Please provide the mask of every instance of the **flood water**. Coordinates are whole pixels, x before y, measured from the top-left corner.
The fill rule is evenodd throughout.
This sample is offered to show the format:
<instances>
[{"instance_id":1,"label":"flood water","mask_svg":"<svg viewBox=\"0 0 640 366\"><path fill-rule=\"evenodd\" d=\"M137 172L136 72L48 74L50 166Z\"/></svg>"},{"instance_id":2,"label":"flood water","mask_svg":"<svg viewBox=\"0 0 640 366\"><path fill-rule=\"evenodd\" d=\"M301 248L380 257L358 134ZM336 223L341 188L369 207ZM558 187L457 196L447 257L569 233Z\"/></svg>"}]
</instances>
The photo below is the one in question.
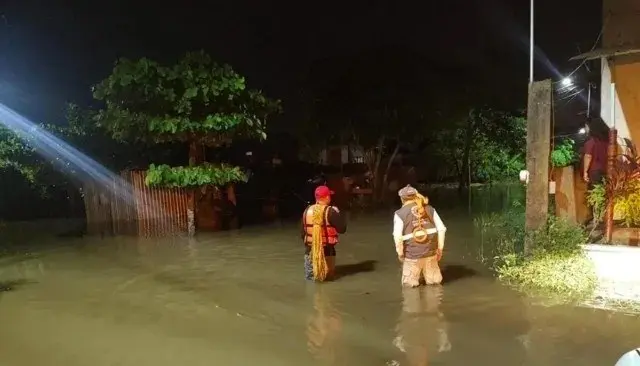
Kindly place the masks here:
<instances>
[{"instance_id":1,"label":"flood water","mask_svg":"<svg viewBox=\"0 0 640 366\"><path fill-rule=\"evenodd\" d=\"M546 306L497 283L475 259L478 240L474 237L472 221L466 208L445 207L446 200L440 200L439 212L448 227L446 251L443 260L445 285L404 290L400 287L400 268L392 246L390 213L350 217L349 230L338 247L339 280L331 283L316 284L303 281L303 248L298 238L298 226L292 223L221 233L200 235L197 239L140 240L131 238L31 239L38 247L28 259L1 259L0 280L7 291L0 291L0 364L13 366L200 365L356 365L612 365L625 352L639 346L640 332L636 317L606 311L566 306Z\"/></svg>"}]
</instances>

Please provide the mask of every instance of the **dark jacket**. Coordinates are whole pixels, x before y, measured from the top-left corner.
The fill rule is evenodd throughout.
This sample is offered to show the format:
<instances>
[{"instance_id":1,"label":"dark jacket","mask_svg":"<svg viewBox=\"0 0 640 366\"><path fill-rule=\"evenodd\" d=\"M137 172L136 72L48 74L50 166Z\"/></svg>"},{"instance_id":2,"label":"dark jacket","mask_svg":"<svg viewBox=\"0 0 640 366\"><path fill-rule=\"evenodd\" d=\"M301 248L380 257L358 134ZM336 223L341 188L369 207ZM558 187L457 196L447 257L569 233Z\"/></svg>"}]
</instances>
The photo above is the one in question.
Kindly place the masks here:
<instances>
[{"instance_id":1,"label":"dark jacket","mask_svg":"<svg viewBox=\"0 0 640 366\"><path fill-rule=\"evenodd\" d=\"M433 218L435 210L429 205L425 206L428 216L426 219L419 219L414 212L416 207L414 203L407 204L395 212L395 213L402 221L404 225L403 230L403 235L412 234L415 229L421 226L426 230L432 231L430 232L425 243L418 243L412 238L404 241L405 247L405 257L408 259L418 259L432 256L437 253L437 244L438 236Z\"/></svg>"}]
</instances>

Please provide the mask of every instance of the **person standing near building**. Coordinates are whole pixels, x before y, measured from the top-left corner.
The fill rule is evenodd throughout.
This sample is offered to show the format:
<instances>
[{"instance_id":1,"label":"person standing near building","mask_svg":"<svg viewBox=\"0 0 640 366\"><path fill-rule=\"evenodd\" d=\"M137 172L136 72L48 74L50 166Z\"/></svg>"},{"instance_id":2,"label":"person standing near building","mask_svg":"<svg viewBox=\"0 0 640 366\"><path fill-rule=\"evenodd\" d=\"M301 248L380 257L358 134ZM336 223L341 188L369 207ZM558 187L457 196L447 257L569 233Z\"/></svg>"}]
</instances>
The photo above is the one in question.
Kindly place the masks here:
<instances>
[{"instance_id":1,"label":"person standing near building","mask_svg":"<svg viewBox=\"0 0 640 366\"><path fill-rule=\"evenodd\" d=\"M584 145L582 156L582 178L587 184L590 191L595 185L603 183L606 174L608 155L608 132L602 121L594 120L587 124L586 129L589 136Z\"/></svg>"}]
</instances>

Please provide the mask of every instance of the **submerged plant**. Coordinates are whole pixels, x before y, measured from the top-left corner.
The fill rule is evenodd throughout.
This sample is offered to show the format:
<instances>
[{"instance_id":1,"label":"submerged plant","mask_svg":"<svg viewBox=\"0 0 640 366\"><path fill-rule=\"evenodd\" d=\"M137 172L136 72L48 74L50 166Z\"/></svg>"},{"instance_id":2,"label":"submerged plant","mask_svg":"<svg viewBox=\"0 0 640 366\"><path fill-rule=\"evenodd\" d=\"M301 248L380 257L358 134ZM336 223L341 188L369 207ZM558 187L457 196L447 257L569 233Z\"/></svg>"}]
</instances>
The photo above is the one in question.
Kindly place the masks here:
<instances>
[{"instance_id":1,"label":"submerged plant","mask_svg":"<svg viewBox=\"0 0 640 366\"><path fill-rule=\"evenodd\" d=\"M590 296L596 288L597 279L593 265L583 252L581 246L587 239L587 235L581 227L552 216L545 228L531 233L524 233L524 211L520 209L513 209L506 212L477 219L476 223L482 232L483 240L492 243L490 262L485 259L487 255L483 245L483 255L485 260L496 273L501 280L526 290L536 290L560 295L571 300ZM524 256L524 240L531 240L534 249L530 256Z\"/></svg>"},{"instance_id":2,"label":"submerged plant","mask_svg":"<svg viewBox=\"0 0 640 366\"><path fill-rule=\"evenodd\" d=\"M481 233L481 244L479 248L478 259L484 263L492 265L496 258L510 253L521 252L524 250L524 240L525 236L524 223L524 207L518 203L514 203L512 207L502 212L481 215L473 220L476 228ZM484 243L491 243L490 248L485 248Z\"/></svg>"}]
</instances>

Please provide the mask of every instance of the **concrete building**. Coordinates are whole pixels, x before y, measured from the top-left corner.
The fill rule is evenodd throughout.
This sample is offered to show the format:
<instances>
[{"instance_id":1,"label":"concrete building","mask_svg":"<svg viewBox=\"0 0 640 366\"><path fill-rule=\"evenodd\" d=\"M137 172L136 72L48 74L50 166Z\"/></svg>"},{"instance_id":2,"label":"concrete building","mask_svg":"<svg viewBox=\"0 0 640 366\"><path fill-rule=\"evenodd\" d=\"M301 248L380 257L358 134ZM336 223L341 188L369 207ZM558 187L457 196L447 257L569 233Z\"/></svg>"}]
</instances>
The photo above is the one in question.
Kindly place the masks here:
<instances>
[{"instance_id":1,"label":"concrete building","mask_svg":"<svg viewBox=\"0 0 640 366\"><path fill-rule=\"evenodd\" d=\"M615 127L618 131L620 145L631 142L637 146L640 142L640 0L603 0L603 25L602 44L601 48L572 58L576 60L601 60L601 78L600 115L609 127Z\"/></svg>"}]
</instances>

